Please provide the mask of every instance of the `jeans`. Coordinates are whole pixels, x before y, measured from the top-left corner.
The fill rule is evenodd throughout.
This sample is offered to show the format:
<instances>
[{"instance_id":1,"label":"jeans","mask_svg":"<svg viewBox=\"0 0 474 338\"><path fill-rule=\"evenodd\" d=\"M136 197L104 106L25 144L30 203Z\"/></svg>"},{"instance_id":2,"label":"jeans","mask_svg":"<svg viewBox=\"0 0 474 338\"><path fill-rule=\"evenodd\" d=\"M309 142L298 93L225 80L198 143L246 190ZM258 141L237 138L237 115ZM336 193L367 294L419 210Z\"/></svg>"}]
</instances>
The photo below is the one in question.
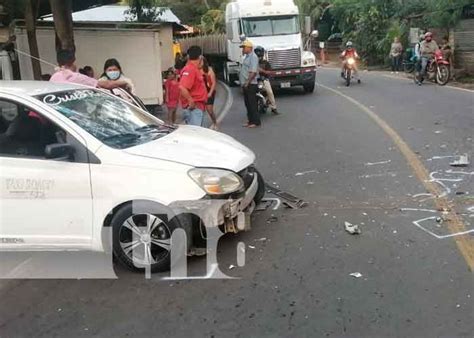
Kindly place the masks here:
<instances>
[{"instance_id":1,"label":"jeans","mask_svg":"<svg viewBox=\"0 0 474 338\"><path fill-rule=\"evenodd\" d=\"M425 76L426 74L427 66L430 59L427 57L423 57L425 56L421 57L421 72L422 76Z\"/></svg>"},{"instance_id":2,"label":"jeans","mask_svg":"<svg viewBox=\"0 0 474 338\"><path fill-rule=\"evenodd\" d=\"M401 67L401 56L395 56L397 57L392 57L392 71L395 72L399 72Z\"/></svg>"},{"instance_id":3,"label":"jeans","mask_svg":"<svg viewBox=\"0 0 474 338\"><path fill-rule=\"evenodd\" d=\"M261 124L260 117L257 107L257 86L256 84L252 84L245 88L244 86L243 91L245 104L247 111L247 115L249 124L254 124L258 126Z\"/></svg>"},{"instance_id":4,"label":"jeans","mask_svg":"<svg viewBox=\"0 0 474 338\"><path fill-rule=\"evenodd\" d=\"M204 120L204 114L202 110L197 108L193 109L184 109L183 112L183 119L186 124L190 125L199 126L203 126Z\"/></svg>"}]
</instances>

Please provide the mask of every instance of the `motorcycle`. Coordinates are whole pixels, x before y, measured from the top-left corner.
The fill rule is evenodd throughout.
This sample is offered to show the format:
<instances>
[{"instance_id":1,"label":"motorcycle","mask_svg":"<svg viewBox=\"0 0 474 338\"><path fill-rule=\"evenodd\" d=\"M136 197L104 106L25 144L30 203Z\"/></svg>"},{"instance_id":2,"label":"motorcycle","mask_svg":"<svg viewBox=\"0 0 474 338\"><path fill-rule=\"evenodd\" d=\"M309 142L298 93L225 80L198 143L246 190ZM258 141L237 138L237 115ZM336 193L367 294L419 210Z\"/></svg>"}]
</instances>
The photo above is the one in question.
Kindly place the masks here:
<instances>
[{"instance_id":1,"label":"motorcycle","mask_svg":"<svg viewBox=\"0 0 474 338\"><path fill-rule=\"evenodd\" d=\"M355 58L351 57L349 57L346 62L344 67L343 78L344 78L346 82L346 86L348 87L350 86L354 71L355 71L355 66L356 62ZM360 79L359 78L358 83L360 83Z\"/></svg>"},{"instance_id":2,"label":"motorcycle","mask_svg":"<svg viewBox=\"0 0 474 338\"><path fill-rule=\"evenodd\" d=\"M426 69L426 73L429 80L437 83L438 85L443 86L447 84L450 80L451 75L450 70L450 62L444 59L443 54L441 50L436 50L435 54L433 59L429 61ZM424 81L424 77L421 73L421 71L417 71L414 78L416 83L420 83Z\"/></svg>"},{"instance_id":3,"label":"motorcycle","mask_svg":"<svg viewBox=\"0 0 474 338\"><path fill-rule=\"evenodd\" d=\"M269 108L269 104L268 99L263 80L259 79L257 85L257 111L261 114L265 114Z\"/></svg>"}]
</instances>

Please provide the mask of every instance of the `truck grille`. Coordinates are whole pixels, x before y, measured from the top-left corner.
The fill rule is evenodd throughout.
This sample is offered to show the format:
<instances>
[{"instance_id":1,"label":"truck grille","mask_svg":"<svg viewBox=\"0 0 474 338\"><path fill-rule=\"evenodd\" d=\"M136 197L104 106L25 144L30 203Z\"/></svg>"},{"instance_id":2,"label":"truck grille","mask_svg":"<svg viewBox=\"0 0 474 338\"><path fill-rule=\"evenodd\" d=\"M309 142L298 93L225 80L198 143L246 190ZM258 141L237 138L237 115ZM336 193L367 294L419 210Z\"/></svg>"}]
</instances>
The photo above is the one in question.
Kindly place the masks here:
<instances>
[{"instance_id":1,"label":"truck grille","mask_svg":"<svg viewBox=\"0 0 474 338\"><path fill-rule=\"evenodd\" d=\"M272 50L268 51L268 60L271 65L273 70L282 69L297 68L301 66L301 52L299 48L294 49L280 50Z\"/></svg>"}]
</instances>

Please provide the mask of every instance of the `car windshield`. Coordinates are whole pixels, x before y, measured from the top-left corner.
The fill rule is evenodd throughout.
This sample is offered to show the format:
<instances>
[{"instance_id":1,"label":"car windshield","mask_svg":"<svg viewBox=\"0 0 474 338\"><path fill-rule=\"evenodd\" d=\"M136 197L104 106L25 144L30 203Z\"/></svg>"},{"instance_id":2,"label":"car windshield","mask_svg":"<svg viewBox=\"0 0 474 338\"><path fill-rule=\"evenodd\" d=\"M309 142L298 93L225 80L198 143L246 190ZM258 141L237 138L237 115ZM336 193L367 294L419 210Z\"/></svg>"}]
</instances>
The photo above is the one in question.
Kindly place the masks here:
<instances>
[{"instance_id":1,"label":"car windshield","mask_svg":"<svg viewBox=\"0 0 474 338\"><path fill-rule=\"evenodd\" d=\"M158 119L134 106L99 90L85 89L74 90L52 93L36 97L42 102L52 107L102 142L111 147L118 149L123 149L145 143L164 136L170 133L174 128L166 126Z\"/></svg>"},{"instance_id":2,"label":"car windshield","mask_svg":"<svg viewBox=\"0 0 474 338\"><path fill-rule=\"evenodd\" d=\"M275 17L267 17L251 18L243 19L243 26L244 32L247 37L272 36L273 35L284 35L295 34L299 33L299 20L297 16L279 16Z\"/></svg>"}]
</instances>

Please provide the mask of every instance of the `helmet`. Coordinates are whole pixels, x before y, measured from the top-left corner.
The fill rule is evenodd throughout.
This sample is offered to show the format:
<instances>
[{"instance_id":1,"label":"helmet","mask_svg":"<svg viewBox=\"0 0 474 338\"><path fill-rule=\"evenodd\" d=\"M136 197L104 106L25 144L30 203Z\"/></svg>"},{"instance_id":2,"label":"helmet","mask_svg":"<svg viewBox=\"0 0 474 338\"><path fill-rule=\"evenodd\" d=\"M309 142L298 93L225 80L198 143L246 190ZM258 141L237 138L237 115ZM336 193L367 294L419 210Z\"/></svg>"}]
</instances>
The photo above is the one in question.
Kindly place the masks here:
<instances>
[{"instance_id":1,"label":"helmet","mask_svg":"<svg viewBox=\"0 0 474 338\"><path fill-rule=\"evenodd\" d=\"M265 51L264 47L261 46L257 46L254 50L255 54L259 57L263 57L265 53Z\"/></svg>"},{"instance_id":2,"label":"helmet","mask_svg":"<svg viewBox=\"0 0 474 338\"><path fill-rule=\"evenodd\" d=\"M349 40L346 44L347 49L348 48L352 48L353 47L353 43L350 41Z\"/></svg>"},{"instance_id":3,"label":"helmet","mask_svg":"<svg viewBox=\"0 0 474 338\"><path fill-rule=\"evenodd\" d=\"M433 34L430 32L426 32L425 34L425 38L429 37L433 37Z\"/></svg>"}]
</instances>

